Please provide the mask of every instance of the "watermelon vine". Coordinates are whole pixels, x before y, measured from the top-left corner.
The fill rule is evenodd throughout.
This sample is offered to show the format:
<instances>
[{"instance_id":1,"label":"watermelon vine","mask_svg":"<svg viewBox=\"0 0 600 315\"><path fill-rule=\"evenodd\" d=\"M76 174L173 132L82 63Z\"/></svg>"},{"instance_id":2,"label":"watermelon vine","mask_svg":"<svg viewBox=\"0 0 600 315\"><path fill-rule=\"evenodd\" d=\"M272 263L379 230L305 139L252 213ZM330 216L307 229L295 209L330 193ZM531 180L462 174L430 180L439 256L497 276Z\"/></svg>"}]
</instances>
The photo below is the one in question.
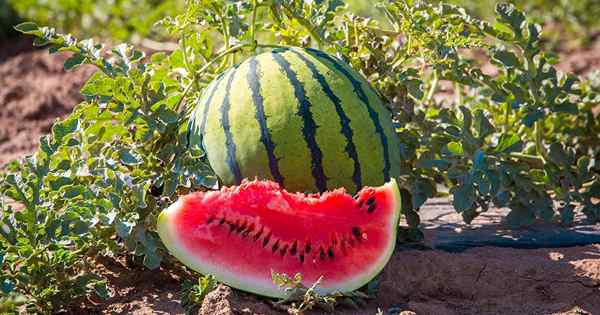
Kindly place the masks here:
<instances>
[{"instance_id":1,"label":"watermelon vine","mask_svg":"<svg viewBox=\"0 0 600 315\"><path fill-rule=\"evenodd\" d=\"M35 45L49 45L51 53L68 52L72 55L65 63L66 71L87 63L99 68L80 91L86 99L69 116L53 125L51 134L41 138L39 152L8 165L0 183L0 248L2 311L23 305L32 312L55 312L66 308L72 297L89 295L110 296L105 280L90 271L95 257L132 254L150 269L162 264L172 265L155 232L156 214L183 192L217 186L216 178L199 147L188 148L187 127L190 112L208 83L230 66L262 49L283 46L318 47L346 61L373 84L392 110L400 140L401 180L404 190L408 238L420 237L418 209L443 186L452 196L454 207L468 223L490 207L509 207L507 222L515 226L528 225L539 219L569 225L579 211L592 223L600 223L600 118L591 111L600 101L600 80L563 74L556 70L557 57L543 50L542 29L512 5L498 4L494 24L471 17L462 8L446 4L435 5L406 0L382 1L377 5L387 20L378 21L346 13L340 0L307 1L285 0L225 1L188 1L185 13L161 20L157 25L179 40L179 46L172 52L158 52L149 56L126 43L109 50L92 40L82 40L30 22L17 25L16 30L35 36ZM452 95L438 93L442 82L452 85Z\"/></svg>"}]
</instances>

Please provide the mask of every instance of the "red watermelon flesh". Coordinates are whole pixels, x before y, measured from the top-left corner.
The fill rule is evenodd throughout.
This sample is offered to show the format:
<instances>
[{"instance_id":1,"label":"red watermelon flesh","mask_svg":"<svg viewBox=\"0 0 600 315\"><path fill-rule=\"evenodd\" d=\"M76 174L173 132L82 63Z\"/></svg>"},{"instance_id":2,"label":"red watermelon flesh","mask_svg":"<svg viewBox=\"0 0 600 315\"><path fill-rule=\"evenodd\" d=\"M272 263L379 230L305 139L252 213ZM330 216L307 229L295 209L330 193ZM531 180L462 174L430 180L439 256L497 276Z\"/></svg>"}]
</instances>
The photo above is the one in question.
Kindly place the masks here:
<instances>
[{"instance_id":1,"label":"red watermelon flesh","mask_svg":"<svg viewBox=\"0 0 600 315\"><path fill-rule=\"evenodd\" d=\"M284 297L287 293L272 282L272 272L283 273L292 276L298 272L302 275L303 285L310 286L322 276L319 292L324 294L338 291L345 292L354 290L364 285L379 273L391 256L395 243L401 202L397 185L394 180L380 187L366 187L353 197L342 189L316 194L289 193L272 181L243 181L240 186L224 187L220 191L196 192L183 197L159 215L158 231L165 245L173 255L189 267L203 274L213 274L218 280L239 289L271 297Z\"/></svg>"}]
</instances>

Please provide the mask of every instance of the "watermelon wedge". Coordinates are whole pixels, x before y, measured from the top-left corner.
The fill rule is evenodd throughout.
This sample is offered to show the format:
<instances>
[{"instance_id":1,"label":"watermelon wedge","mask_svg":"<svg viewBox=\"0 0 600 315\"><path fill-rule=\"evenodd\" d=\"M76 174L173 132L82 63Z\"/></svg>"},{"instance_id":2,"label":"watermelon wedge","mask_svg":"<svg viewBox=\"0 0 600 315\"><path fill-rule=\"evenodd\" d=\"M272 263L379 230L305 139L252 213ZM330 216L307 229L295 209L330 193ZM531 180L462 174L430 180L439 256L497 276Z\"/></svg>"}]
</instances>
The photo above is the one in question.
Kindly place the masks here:
<instances>
[{"instance_id":1,"label":"watermelon wedge","mask_svg":"<svg viewBox=\"0 0 600 315\"><path fill-rule=\"evenodd\" d=\"M187 266L203 274L212 274L219 280L235 288L270 297L285 297L287 292L272 282L272 272L283 273L292 276L299 272L302 276L304 285L309 286L323 276L318 292L325 294L338 291L347 292L360 288L379 273L391 257L395 243L401 203L399 191L394 179L381 187L365 187L353 197L342 188L320 194L289 193L273 181L243 181L240 186L224 187L219 191L197 192L182 197L158 216L158 231L162 240L171 253Z\"/></svg>"}]
</instances>

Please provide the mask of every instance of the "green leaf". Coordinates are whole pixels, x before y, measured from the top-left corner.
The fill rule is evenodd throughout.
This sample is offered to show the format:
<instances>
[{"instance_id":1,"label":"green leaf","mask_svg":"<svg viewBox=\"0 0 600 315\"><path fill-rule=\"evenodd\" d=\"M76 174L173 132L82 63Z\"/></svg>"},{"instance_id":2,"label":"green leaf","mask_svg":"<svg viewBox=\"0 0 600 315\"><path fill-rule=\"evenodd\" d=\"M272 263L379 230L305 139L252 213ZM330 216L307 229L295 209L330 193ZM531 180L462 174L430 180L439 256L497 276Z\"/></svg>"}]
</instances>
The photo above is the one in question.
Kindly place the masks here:
<instances>
[{"instance_id":1,"label":"green leaf","mask_svg":"<svg viewBox=\"0 0 600 315\"><path fill-rule=\"evenodd\" d=\"M462 156L464 153L464 151L461 143L457 142L449 142L446 146L448 151L452 154L455 155Z\"/></svg>"},{"instance_id":2,"label":"green leaf","mask_svg":"<svg viewBox=\"0 0 600 315\"><path fill-rule=\"evenodd\" d=\"M453 205L457 212L461 212L469 210L473 207L475 200L475 192L471 178L467 177L462 184L457 185L453 189Z\"/></svg>"},{"instance_id":3,"label":"green leaf","mask_svg":"<svg viewBox=\"0 0 600 315\"><path fill-rule=\"evenodd\" d=\"M475 113L475 127L477 132L480 139L482 139L494 133L494 127L485 115L483 111L478 109Z\"/></svg>"},{"instance_id":4,"label":"green leaf","mask_svg":"<svg viewBox=\"0 0 600 315\"><path fill-rule=\"evenodd\" d=\"M157 268L160 267L161 257L156 254L156 252L146 252L144 256L143 263L146 267L152 270Z\"/></svg>"},{"instance_id":5,"label":"green leaf","mask_svg":"<svg viewBox=\"0 0 600 315\"><path fill-rule=\"evenodd\" d=\"M53 125L52 130L53 139L58 142L61 143L64 138L78 130L80 124L79 120L75 117L71 117Z\"/></svg>"},{"instance_id":6,"label":"green leaf","mask_svg":"<svg viewBox=\"0 0 600 315\"><path fill-rule=\"evenodd\" d=\"M503 65L507 68L513 68L520 67L521 65L519 61L519 59L513 52L502 49L496 49L492 58Z\"/></svg>"},{"instance_id":7,"label":"green leaf","mask_svg":"<svg viewBox=\"0 0 600 315\"><path fill-rule=\"evenodd\" d=\"M107 282L105 281L98 281L94 283L94 291L96 294L96 295L105 300L109 299L111 296L109 290L108 292Z\"/></svg>"},{"instance_id":8,"label":"green leaf","mask_svg":"<svg viewBox=\"0 0 600 315\"><path fill-rule=\"evenodd\" d=\"M534 212L528 209L521 206L513 207L509 213L506 218L508 224L513 227L520 227L527 226L533 224L535 220L535 216Z\"/></svg>"},{"instance_id":9,"label":"green leaf","mask_svg":"<svg viewBox=\"0 0 600 315\"><path fill-rule=\"evenodd\" d=\"M37 35L38 34L42 34L39 32L39 28L36 23L30 22L24 22L15 26L14 29L22 33L27 34L33 34Z\"/></svg>"},{"instance_id":10,"label":"green leaf","mask_svg":"<svg viewBox=\"0 0 600 315\"><path fill-rule=\"evenodd\" d=\"M5 294L8 294L12 292L13 291L15 287L14 283L10 280L9 279L5 279L0 283L0 287L1 291Z\"/></svg>"},{"instance_id":11,"label":"green leaf","mask_svg":"<svg viewBox=\"0 0 600 315\"><path fill-rule=\"evenodd\" d=\"M520 139L518 135L508 133L510 134L502 134L499 139L497 144L494 148L494 153L509 153L517 151L521 151L523 148L523 143Z\"/></svg>"},{"instance_id":12,"label":"green leaf","mask_svg":"<svg viewBox=\"0 0 600 315\"><path fill-rule=\"evenodd\" d=\"M568 165L570 164L569 157L563 147L560 143L555 142L550 145L549 150L548 156L552 162L553 162L559 165Z\"/></svg>"},{"instance_id":13,"label":"green leaf","mask_svg":"<svg viewBox=\"0 0 600 315\"><path fill-rule=\"evenodd\" d=\"M65 71L68 71L73 69L81 65L85 60L86 59L84 55L80 54L76 54L64 61L64 67Z\"/></svg>"},{"instance_id":14,"label":"green leaf","mask_svg":"<svg viewBox=\"0 0 600 315\"><path fill-rule=\"evenodd\" d=\"M137 154L125 149L122 149L119 153L119 159L121 163L125 165L132 166L138 165L142 163L142 158Z\"/></svg>"}]
</instances>

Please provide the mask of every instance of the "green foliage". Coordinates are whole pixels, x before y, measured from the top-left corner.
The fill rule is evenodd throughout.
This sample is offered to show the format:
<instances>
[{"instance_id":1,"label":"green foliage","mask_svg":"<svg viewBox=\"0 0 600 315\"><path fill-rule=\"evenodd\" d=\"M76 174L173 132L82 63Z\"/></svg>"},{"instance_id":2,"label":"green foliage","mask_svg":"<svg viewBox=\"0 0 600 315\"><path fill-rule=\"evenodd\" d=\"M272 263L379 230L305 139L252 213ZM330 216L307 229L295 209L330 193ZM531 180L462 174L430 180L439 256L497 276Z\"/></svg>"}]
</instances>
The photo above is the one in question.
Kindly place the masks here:
<instances>
[{"instance_id":1,"label":"green foliage","mask_svg":"<svg viewBox=\"0 0 600 315\"><path fill-rule=\"evenodd\" d=\"M0 5L5 1L12 6L13 10L23 18L44 25L51 25L63 32L72 33L77 36L112 38L118 40L138 39L148 37L161 37L165 33L155 33L160 30L151 28L155 22L168 15L173 15L184 9L184 0L118 0L114 1L104 0L99 1L91 0L64 0L56 1L34 0L1 0Z\"/></svg>"},{"instance_id":2,"label":"green foliage","mask_svg":"<svg viewBox=\"0 0 600 315\"><path fill-rule=\"evenodd\" d=\"M218 183L199 148L188 148L186 133L189 112L208 83L225 68L265 47L280 45L317 46L346 60L376 87L392 108L401 140L403 198L408 205L405 215L412 228L406 238L418 238L418 209L429 198L435 196L440 185L448 186L455 207L468 223L492 205L511 208L507 221L518 227L538 220L556 221L568 225L579 211L593 223L600 222L599 140L600 120L592 111L600 99L599 75L582 78L561 74L554 67L557 57L541 49L540 27L511 5L497 5L495 24L472 18L460 7L399 0L377 4L387 22L364 18L341 11L340 1L299 1L285 0L242 1L198 0L187 3L185 13L162 20L159 24L170 36L180 38L178 48L169 54L157 53L147 57L126 43L109 50L92 40L81 40L32 23L21 23L16 30L35 36L37 45L50 45L50 52L72 52L65 64L67 71L85 63L99 67L80 92L86 97L70 116L52 126L51 135L40 138L40 151L8 166L0 183L1 208L0 221L1 308L9 310L23 303L32 312L57 312L75 297L94 294L109 296L104 280L88 270L97 255L139 255L148 268L156 268L167 255L154 229L157 213L184 192L215 187ZM436 93L443 82L453 87L453 96L440 97ZM297 305L302 309L329 298L316 296Z\"/></svg>"},{"instance_id":3,"label":"green foliage","mask_svg":"<svg viewBox=\"0 0 600 315\"><path fill-rule=\"evenodd\" d=\"M193 283L188 281L184 282L182 286L182 294L181 303L185 310L186 310L186 314L196 314L199 308L202 304L206 295L215 289L217 285L217 281L214 277L209 275L199 277L197 283Z\"/></svg>"}]
</instances>

